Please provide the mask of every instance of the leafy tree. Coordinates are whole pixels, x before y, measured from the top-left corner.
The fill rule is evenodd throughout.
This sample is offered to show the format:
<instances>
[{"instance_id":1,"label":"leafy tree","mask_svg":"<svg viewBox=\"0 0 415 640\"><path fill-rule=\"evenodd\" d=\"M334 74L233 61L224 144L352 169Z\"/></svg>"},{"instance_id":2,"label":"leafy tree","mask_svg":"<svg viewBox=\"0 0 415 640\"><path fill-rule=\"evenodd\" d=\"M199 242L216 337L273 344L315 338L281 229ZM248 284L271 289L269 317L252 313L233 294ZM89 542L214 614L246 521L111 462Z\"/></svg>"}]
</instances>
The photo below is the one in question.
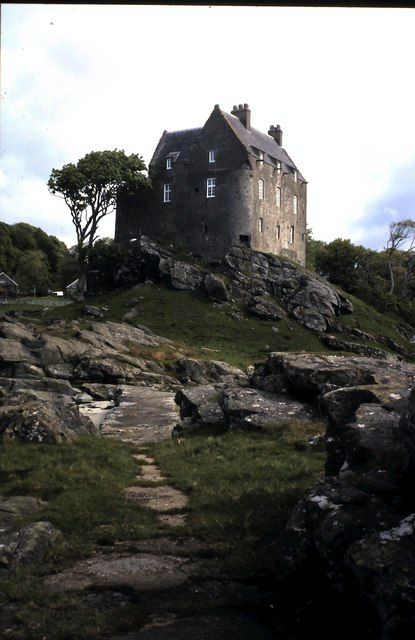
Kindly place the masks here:
<instances>
[{"instance_id":1,"label":"leafy tree","mask_svg":"<svg viewBox=\"0 0 415 640\"><path fill-rule=\"evenodd\" d=\"M307 227L306 234L306 266L308 269L315 270L316 268L316 257L322 249L326 244L325 242L313 238L312 228Z\"/></svg>"},{"instance_id":2,"label":"leafy tree","mask_svg":"<svg viewBox=\"0 0 415 640\"><path fill-rule=\"evenodd\" d=\"M21 253L17 261L15 276L16 280L20 286L20 290L24 293L30 294L34 292L39 295L46 295L50 286L50 274L46 257L41 251L35 250L30 250Z\"/></svg>"},{"instance_id":3,"label":"leafy tree","mask_svg":"<svg viewBox=\"0 0 415 640\"><path fill-rule=\"evenodd\" d=\"M122 271L126 265L131 266L133 260L132 249L116 242L110 238L104 238L96 241L89 254L90 280L94 280L95 288L105 288L117 285Z\"/></svg>"},{"instance_id":4,"label":"leafy tree","mask_svg":"<svg viewBox=\"0 0 415 640\"><path fill-rule=\"evenodd\" d=\"M53 169L48 182L49 191L53 194L63 198L69 209L76 232L77 238L77 251L80 276L80 290L84 293L86 286L89 254L96 239L99 222L115 209L117 194L120 189L132 191L150 183L147 177L142 172L147 170L144 161L138 154L127 156L124 151L114 150L113 151L91 152L82 158L75 164L64 165L62 169Z\"/></svg>"},{"instance_id":5,"label":"leafy tree","mask_svg":"<svg viewBox=\"0 0 415 640\"><path fill-rule=\"evenodd\" d=\"M391 295L393 294L395 286L394 267L393 261L397 250L406 245L406 251L410 254L414 252L415 244L415 221L408 219L397 222L391 223L389 227L389 236L385 250L388 258L388 264L390 284L389 293ZM412 262L410 259L409 266L410 264L409 275L412 273Z\"/></svg>"}]
</instances>

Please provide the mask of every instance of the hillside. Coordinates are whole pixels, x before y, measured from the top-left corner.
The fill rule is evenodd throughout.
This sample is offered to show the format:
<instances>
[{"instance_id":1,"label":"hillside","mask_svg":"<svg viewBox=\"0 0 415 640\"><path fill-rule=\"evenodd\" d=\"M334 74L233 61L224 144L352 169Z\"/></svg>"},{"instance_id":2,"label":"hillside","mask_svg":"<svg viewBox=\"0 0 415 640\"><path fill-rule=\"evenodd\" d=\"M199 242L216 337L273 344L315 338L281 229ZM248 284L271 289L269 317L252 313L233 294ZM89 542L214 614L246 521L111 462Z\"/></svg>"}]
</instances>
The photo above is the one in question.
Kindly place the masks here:
<instances>
[{"instance_id":1,"label":"hillside","mask_svg":"<svg viewBox=\"0 0 415 640\"><path fill-rule=\"evenodd\" d=\"M65 244L54 236L46 234L43 230L26 223L18 223L10 225L0 221L0 272L4 272L12 278L19 284L21 293L33 294L34 286L38 294L43 295L52 286L61 286L60 275L64 263L68 258L68 250Z\"/></svg>"},{"instance_id":2,"label":"hillside","mask_svg":"<svg viewBox=\"0 0 415 640\"><path fill-rule=\"evenodd\" d=\"M177 640L232 637L249 640L332 638L333 624L342 619L341 640L355 633L370 606L369 640L377 640L384 625L391 620L398 632L390 640L405 638L405 586L413 565L410 535L398 539L394 531L409 530L413 508L413 409L405 410L415 379L413 329L335 288L318 276L280 258L237 248L223 262L205 263L188 254L143 238L138 254L118 277L118 288L61 308L19 311L19 305L0 307L0 477L3 485L0 500L0 633L15 640L39 638L93 640ZM368 603L367 577L382 587ZM376 546L384 528L390 542ZM333 584L326 574L326 562L330 562ZM369 551L362 558L358 552L363 544Z\"/></svg>"}]
</instances>

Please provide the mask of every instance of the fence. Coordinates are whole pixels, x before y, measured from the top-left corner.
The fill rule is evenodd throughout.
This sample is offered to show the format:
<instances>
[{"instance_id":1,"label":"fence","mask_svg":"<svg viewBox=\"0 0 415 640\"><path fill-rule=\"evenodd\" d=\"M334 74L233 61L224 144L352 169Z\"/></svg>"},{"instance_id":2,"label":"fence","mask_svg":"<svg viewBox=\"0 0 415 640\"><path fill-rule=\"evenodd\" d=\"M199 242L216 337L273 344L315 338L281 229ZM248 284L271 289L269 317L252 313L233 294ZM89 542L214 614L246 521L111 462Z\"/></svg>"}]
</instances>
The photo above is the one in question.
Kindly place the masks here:
<instances>
[{"instance_id":1,"label":"fence","mask_svg":"<svg viewBox=\"0 0 415 640\"><path fill-rule=\"evenodd\" d=\"M28 305L39 306L47 308L52 308L64 306L70 304L72 304L72 300L65 299L61 299L56 297L40 298L32 297L2 298L0 296L0 305Z\"/></svg>"}]
</instances>

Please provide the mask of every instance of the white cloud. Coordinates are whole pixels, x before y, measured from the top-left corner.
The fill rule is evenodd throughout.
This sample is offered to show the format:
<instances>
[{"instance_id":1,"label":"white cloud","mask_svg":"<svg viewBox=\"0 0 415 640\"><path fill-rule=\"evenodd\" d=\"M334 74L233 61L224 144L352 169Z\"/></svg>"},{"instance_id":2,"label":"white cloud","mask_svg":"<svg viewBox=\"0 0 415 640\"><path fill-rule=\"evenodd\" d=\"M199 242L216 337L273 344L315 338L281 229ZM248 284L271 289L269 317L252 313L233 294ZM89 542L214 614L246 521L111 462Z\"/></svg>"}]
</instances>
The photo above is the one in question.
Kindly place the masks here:
<instances>
[{"instance_id":1,"label":"white cloud","mask_svg":"<svg viewBox=\"0 0 415 640\"><path fill-rule=\"evenodd\" d=\"M89 5L3 5L2 91L3 169L5 176L2 203L2 219L32 221L62 238L71 238L70 218L47 191L46 183L51 169L76 160L91 150L118 148L142 154L148 163L163 129L171 130L203 125L215 103L229 111L235 102L250 102L254 126L266 132L270 124L280 123L284 131L284 145L309 182L309 223L317 237L327 240L340 236L371 245L376 236L381 247L383 235L366 223L371 205L395 192L394 176L396 169L415 162L415 131L413 127L415 88L410 80L413 74L415 9L308 8L292 7L232 7ZM112 233L113 219L100 234Z\"/></svg>"}]
</instances>

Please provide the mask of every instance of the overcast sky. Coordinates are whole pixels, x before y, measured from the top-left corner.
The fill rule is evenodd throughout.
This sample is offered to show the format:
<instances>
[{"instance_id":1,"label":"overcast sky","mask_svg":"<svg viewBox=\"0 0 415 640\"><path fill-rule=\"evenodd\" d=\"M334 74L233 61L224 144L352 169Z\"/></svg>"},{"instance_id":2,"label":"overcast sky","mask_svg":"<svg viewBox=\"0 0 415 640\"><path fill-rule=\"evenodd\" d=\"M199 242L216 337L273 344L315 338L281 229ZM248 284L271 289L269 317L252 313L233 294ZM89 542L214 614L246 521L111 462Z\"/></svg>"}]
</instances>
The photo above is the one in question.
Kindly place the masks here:
<instances>
[{"instance_id":1,"label":"overcast sky","mask_svg":"<svg viewBox=\"0 0 415 640\"><path fill-rule=\"evenodd\" d=\"M340 236L372 248L383 248L390 222L415 217L415 9L154 6L34 5L11 4L2 6L1 220L10 223L26 221L72 244L76 241L66 205L48 192L46 184L51 170L76 161L91 150L118 149L142 154L147 164L164 129L172 130L202 126L216 104L229 113L235 103L250 103L253 126L267 133L270 124L280 124L284 132L283 145L308 181L308 222L316 238L328 241ZM100 236L113 235L114 218L101 225Z\"/></svg>"}]
</instances>

